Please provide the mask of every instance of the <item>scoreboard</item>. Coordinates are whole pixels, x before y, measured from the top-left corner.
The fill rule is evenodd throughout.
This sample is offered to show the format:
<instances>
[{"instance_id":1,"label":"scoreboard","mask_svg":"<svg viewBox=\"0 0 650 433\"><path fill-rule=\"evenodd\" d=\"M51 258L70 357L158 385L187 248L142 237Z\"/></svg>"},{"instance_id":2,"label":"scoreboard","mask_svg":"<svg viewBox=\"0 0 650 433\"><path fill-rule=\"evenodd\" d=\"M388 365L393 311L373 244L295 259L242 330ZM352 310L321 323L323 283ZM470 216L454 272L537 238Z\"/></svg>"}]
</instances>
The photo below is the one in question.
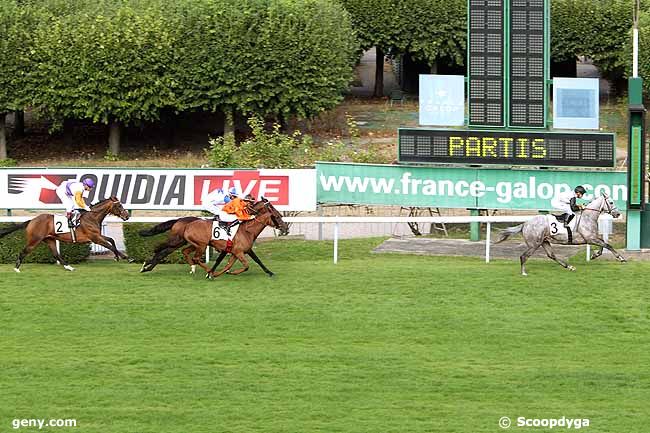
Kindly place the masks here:
<instances>
[{"instance_id":1,"label":"scoreboard","mask_svg":"<svg viewBox=\"0 0 650 433\"><path fill-rule=\"evenodd\" d=\"M399 162L420 163L434 163L510 165L563 166L594 167L613 167L615 163L615 135L610 133L585 133L526 131L464 130L444 129L400 128L398 136Z\"/></svg>"},{"instance_id":2,"label":"scoreboard","mask_svg":"<svg viewBox=\"0 0 650 433\"><path fill-rule=\"evenodd\" d=\"M486 127L545 128L547 121L550 31L548 26L550 0L468 0L468 78L469 126Z\"/></svg>"},{"instance_id":3,"label":"scoreboard","mask_svg":"<svg viewBox=\"0 0 650 433\"><path fill-rule=\"evenodd\" d=\"M504 22L505 0L469 0L469 20L468 31L469 35L468 60L469 88L469 124L477 126L488 126L501 127L505 126L504 95Z\"/></svg>"},{"instance_id":4,"label":"scoreboard","mask_svg":"<svg viewBox=\"0 0 650 433\"><path fill-rule=\"evenodd\" d=\"M546 51L549 33L546 28L548 10L545 4L545 0L510 0L509 69L508 91L509 103L509 114L508 125L512 127L527 127L544 128L546 124L547 90L546 83L548 72Z\"/></svg>"}]
</instances>

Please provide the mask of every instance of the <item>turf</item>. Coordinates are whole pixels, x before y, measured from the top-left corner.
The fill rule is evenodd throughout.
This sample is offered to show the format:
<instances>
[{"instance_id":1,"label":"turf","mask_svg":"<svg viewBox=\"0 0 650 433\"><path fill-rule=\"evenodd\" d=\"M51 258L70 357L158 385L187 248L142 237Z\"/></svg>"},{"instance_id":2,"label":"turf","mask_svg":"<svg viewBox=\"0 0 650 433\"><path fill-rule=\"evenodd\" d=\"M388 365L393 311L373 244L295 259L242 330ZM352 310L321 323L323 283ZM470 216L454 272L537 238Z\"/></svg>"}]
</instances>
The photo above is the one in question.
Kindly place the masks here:
<instances>
[{"instance_id":1,"label":"turf","mask_svg":"<svg viewBox=\"0 0 650 433\"><path fill-rule=\"evenodd\" d=\"M282 241L259 244L258 254L276 276L270 279L253 263L249 273L206 281L201 275L189 276L184 265L163 265L150 274L138 274L139 266L109 262L79 264L74 274L53 265L26 265L19 276L8 266L0 267L0 432L10 431L13 418L74 418L77 428L52 428L47 431L102 432L403 432L498 432L498 418L590 418L589 432L646 432L650 423L649 283L647 263L573 262L579 269L573 274L548 261L531 260L527 279L518 275L518 263L500 260L487 265L479 259L445 258L370 254L379 239L341 242L340 263L331 264L331 242ZM511 427L510 431L551 431L541 428Z\"/></svg>"}]
</instances>

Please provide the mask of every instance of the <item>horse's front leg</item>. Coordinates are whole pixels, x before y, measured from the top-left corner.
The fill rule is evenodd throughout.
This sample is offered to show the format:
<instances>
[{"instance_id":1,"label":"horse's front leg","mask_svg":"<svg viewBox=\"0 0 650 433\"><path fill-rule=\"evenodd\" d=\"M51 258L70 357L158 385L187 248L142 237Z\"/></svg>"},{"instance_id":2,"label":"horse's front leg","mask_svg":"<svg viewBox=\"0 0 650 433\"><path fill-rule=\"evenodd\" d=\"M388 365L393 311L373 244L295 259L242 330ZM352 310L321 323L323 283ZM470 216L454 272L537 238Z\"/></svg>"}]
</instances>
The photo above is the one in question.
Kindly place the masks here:
<instances>
[{"instance_id":1,"label":"horse's front leg","mask_svg":"<svg viewBox=\"0 0 650 433\"><path fill-rule=\"evenodd\" d=\"M221 263L228 253L224 251L220 251L219 255L215 260L214 264L208 273L206 274L206 278L212 278L216 269L220 263Z\"/></svg>"},{"instance_id":2,"label":"horse's front leg","mask_svg":"<svg viewBox=\"0 0 650 433\"><path fill-rule=\"evenodd\" d=\"M555 254L551 246L550 242L546 241L542 242L542 247L545 251L548 257L556 262L565 268L572 271L574 271L577 269L575 267L570 265L566 262L558 258Z\"/></svg>"},{"instance_id":3,"label":"horse's front leg","mask_svg":"<svg viewBox=\"0 0 650 433\"><path fill-rule=\"evenodd\" d=\"M100 234L90 235L89 240L96 244L104 247L111 251L115 256L115 260L119 261L120 258L129 259L126 255L122 253L118 250L114 241L112 238L104 236Z\"/></svg>"},{"instance_id":4,"label":"horse's front leg","mask_svg":"<svg viewBox=\"0 0 650 433\"><path fill-rule=\"evenodd\" d=\"M598 246L601 248L601 255L602 253L603 248L608 249L617 259L618 261L623 263L628 261L609 244L603 240L599 238L593 238L588 241L590 244Z\"/></svg>"},{"instance_id":5,"label":"horse's front leg","mask_svg":"<svg viewBox=\"0 0 650 433\"><path fill-rule=\"evenodd\" d=\"M604 249L602 246L595 250L590 257L591 260L594 260L598 258L603 254Z\"/></svg>"},{"instance_id":6,"label":"horse's front leg","mask_svg":"<svg viewBox=\"0 0 650 433\"><path fill-rule=\"evenodd\" d=\"M237 275L247 271L249 269L249 265L248 261L245 257L245 256L244 252L240 252L235 254L238 260L242 263L243 267L234 271L230 272L231 275Z\"/></svg>"},{"instance_id":7,"label":"horse's front leg","mask_svg":"<svg viewBox=\"0 0 650 433\"><path fill-rule=\"evenodd\" d=\"M213 277L217 277L225 273L231 269L237 259L237 257L233 254L224 268L220 271L212 274Z\"/></svg>"}]
</instances>

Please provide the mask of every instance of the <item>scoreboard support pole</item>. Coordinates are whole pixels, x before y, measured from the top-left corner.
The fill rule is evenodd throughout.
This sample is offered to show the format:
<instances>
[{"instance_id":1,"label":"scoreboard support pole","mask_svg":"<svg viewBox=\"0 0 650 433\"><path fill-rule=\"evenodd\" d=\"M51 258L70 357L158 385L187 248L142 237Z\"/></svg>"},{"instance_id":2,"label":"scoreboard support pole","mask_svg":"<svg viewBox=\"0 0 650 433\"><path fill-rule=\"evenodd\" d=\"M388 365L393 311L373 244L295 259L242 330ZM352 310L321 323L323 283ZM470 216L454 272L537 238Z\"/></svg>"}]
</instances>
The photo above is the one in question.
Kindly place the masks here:
<instances>
[{"instance_id":1,"label":"scoreboard support pole","mask_svg":"<svg viewBox=\"0 0 650 433\"><path fill-rule=\"evenodd\" d=\"M646 154L645 137L646 133L645 122L645 109L643 105L643 82L641 78L635 77L628 80L629 107L629 129L628 152L628 185L626 245L626 250L639 250L643 247L650 248L650 219L645 207L646 163Z\"/></svg>"}]
</instances>

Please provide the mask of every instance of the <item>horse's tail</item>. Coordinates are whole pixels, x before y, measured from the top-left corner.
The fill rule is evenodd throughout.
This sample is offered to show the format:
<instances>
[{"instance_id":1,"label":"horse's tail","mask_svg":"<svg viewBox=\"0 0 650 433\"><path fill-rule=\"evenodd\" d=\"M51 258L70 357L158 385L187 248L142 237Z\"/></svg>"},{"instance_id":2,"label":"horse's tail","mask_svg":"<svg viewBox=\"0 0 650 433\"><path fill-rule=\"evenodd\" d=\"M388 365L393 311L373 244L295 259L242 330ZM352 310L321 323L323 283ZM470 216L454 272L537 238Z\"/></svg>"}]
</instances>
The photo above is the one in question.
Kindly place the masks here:
<instances>
[{"instance_id":1,"label":"horse's tail","mask_svg":"<svg viewBox=\"0 0 650 433\"><path fill-rule=\"evenodd\" d=\"M149 229L146 229L139 231L139 235L144 237L153 236L167 231L171 229L172 227L179 219L173 219L159 224Z\"/></svg>"},{"instance_id":2,"label":"horse's tail","mask_svg":"<svg viewBox=\"0 0 650 433\"><path fill-rule=\"evenodd\" d=\"M30 221L28 221L18 224L14 224L6 228L0 230L0 238L1 238L9 234L19 230L22 229L26 228Z\"/></svg>"},{"instance_id":3,"label":"horse's tail","mask_svg":"<svg viewBox=\"0 0 650 433\"><path fill-rule=\"evenodd\" d=\"M513 235L521 232L523 228L523 224L519 224L521 225L510 227L500 231L497 238L493 243L496 244L500 243L504 241Z\"/></svg>"}]
</instances>

